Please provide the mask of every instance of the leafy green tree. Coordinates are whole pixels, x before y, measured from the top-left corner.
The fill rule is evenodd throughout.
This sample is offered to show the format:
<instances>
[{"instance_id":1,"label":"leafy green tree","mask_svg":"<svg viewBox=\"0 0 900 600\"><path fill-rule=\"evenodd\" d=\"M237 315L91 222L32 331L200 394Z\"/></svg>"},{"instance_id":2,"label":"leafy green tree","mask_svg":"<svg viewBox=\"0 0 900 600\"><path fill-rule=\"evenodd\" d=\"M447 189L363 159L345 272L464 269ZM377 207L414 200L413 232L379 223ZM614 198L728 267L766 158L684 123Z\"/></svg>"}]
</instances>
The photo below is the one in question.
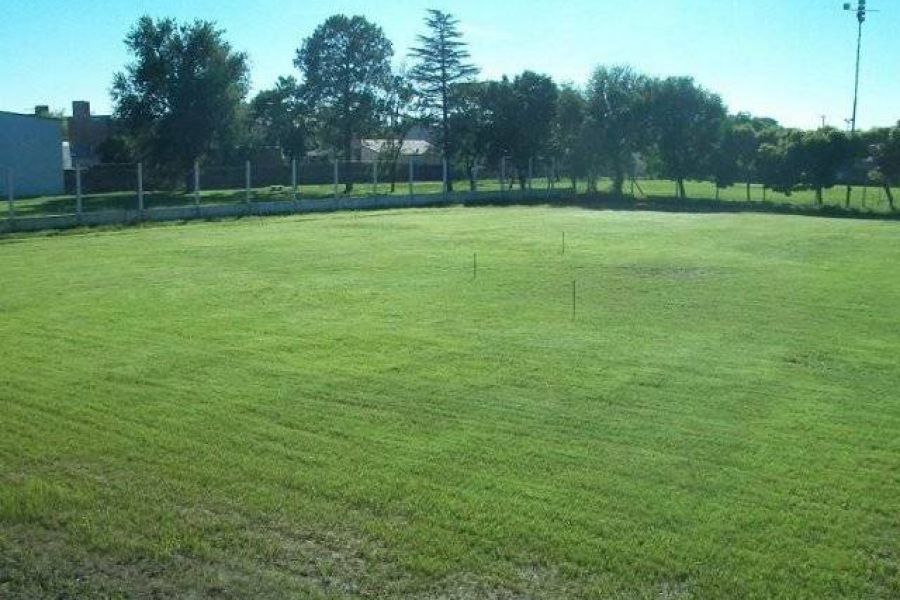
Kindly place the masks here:
<instances>
[{"instance_id":1,"label":"leafy green tree","mask_svg":"<svg viewBox=\"0 0 900 600\"><path fill-rule=\"evenodd\" d=\"M381 105L380 116L381 116L380 133L385 143L379 154L379 160L386 162L389 166L390 189L393 193L396 189L396 174L403 147L411 129L421 121L412 110L416 94L411 82L406 73L402 70L396 74L390 76Z\"/></svg>"},{"instance_id":2,"label":"leafy green tree","mask_svg":"<svg viewBox=\"0 0 900 600\"><path fill-rule=\"evenodd\" d=\"M418 36L419 46L411 49L410 54L417 61L410 74L413 81L417 84L423 107L429 117L439 119L440 127L440 141L444 157L451 159L456 149L451 124L451 116L457 102L454 96L456 84L469 81L477 75L478 69L468 62L470 57L458 27L459 21L450 14L431 9L425 21L430 33Z\"/></svg>"},{"instance_id":3,"label":"leafy green tree","mask_svg":"<svg viewBox=\"0 0 900 600\"><path fill-rule=\"evenodd\" d=\"M505 158L510 159L521 188L525 189L529 164L551 145L553 125L555 118L558 91L554 82L547 76L525 71L512 81L505 77L498 81L488 83L485 89L484 102L487 113L486 138L489 159L496 163Z\"/></svg>"},{"instance_id":4,"label":"leafy green tree","mask_svg":"<svg viewBox=\"0 0 900 600\"><path fill-rule=\"evenodd\" d=\"M711 172L716 189L716 201L720 199L720 190L733 186L739 179L741 175L740 158L740 145L741 139L738 133L739 126L734 125L730 120L723 121L723 127L717 144L710 160Z\"/></svg>"},{"instance_id":5,"label":"leafy green tree","mask_svg":"<svg viewBox=\"0 0 900 600\"><path fill-rule=\"evenodd\" d=\"M625 66L599 67L594 71L587 88L587 121L588 135L592 138L600 163L611 174L613 194L621 196L626 175L633 171L634 154L642 147L649 123L648 103L650 92L650 80Z\"/></svg>"},{"instance_id":6,"label":"leafy green tree","mask_svg":"<svg viewBox=\"0 0 900 600\"><path fill-rule=\"evenodd\" d=\"M394 49L380 27L359 16L334 15L321 24L297 51L294 63L302 75L303 98L317 118L320 138L327 146L342 154L345 160L353 160L353 140L375 129L377 125L378 104L391 77L390 61ZM347 194L352 190L352 181L346 183Z\"/></svg>"},{"instance_id":7,"label":"leafy green tree","mask_svg":"<svg viewBox=\"0 0 900 600\"><path fill-rule=\"evenodd\" d=\"M561 166L567 170L572 180L572 188L576 190L578 177L586 175L587 169L587 143L585 127L587 108L587 102L582 91L570 85L564 85L560 87L557 103L556 118L554 122L553 137L553 144L554 152L561 162Z\"/></svg>"},{"instance_id":8,"label":"leafy green tree","mask_svg":"<svg viewBox=\"0 0 900 600\"><path fill-rule=\"evenodd\" d=\"M210 22L200 21L180 25L172 19L155 20L145 16L140 19L128 34L125 43L133 58L123 71L115 74L111 93L117 119L122 123L130 145L140 159L175 172L190 168L195 159L235 145L241 128L240 117L241 106L249 88L249 72L246 55L235 51L224 38L224 32Z\"/></svg>"},{"instance_id":9,"label":"leafy green tree","mask_svg":"<svg viewBox=\"0 0 900 600\"><path fill-rule=\"evenodd\" d=\"M892 186L900 185L900 121L896 127L878 130L875 134L877 138L875 142L871 147L871 157L874 164L872 175L883 187L886 193L891 210L894 210L894 199Z\"/></svg>"},{"instance_id":10,"label":"leafy green tree","mask_svg":"<svg viewBox=\"0 0 900 600\"><path fill-rule=\"evenodd\" d=\"M103 141L97 148L97 153L101 162L111 164L122 164L134 162L134 155L132 149L126 137L119 135L114 135Z\"/></svg>"},{"instance_id":11,"label":"leafy green tree","mask_svg":"<svg viewBox=\"0 0 900 600\"><path fill-rule=\"evenodd\" d=\"M803 176L803 162L800 150L803 132L796 130L785 129L769 133L759 148L756 160L758 174L765 188L772 189L789 196L800 186Z\"/></svg>"},{"instance_id":12,"label":"leafy green tree","mask_svg":"<svg viewBox=\"0 0 900 600\"><path fill-rule=\"evenodd\" d=\"M525 189L530 165L551 148L553 125L556 115L558 88L550 77L529 71L525 71L514 79L512 86L517 105L516 109L519 128L510 154L519 174L520 188Z\"/></svg>"},{"instance_id":13,"label":"leafy green tree","mask_svg":"<svg viewBox=\"0 0 900 600\"><path fill-rule=\"evenodd\" d=\"M850 153L850 141L847 135L833 128L827 128L814 131L807 131L796 138L801 165L801 173L800 182L805 187L815 190L817 204L821 205L823 201L823 190L833 187L837 182L839 170L847 164Z\"/></svg>"},{"instance_id":14,"label":"leafy green tree","mask_svg":"<svg viewBox=\"0 0 900 600\"><path fill-rule=\"evenodd\" d=\"M489 152L489 116L485 99L488 85L481 82L456 83L454 94L457 100L457 107L450 117L450 127L455 135L456 154L469 181L470 191L477 191L478 171Z\"/></svg>"},{"instance_id":15,"label":"leafy green tree","mask_svg":"<svg viewBox=\"0 0 900 600\"><path fill-rule=\"evenodd\" d=\"M756 160L760 144L760 138L752 125L736 122L731 125L730 131L737 167L744 182L747 202L751 201L751 190L752 180L756 172Z\"/></svg>"},{"instance_id":16,"label":"leafy green tree","mask_svg":"<svg viewBox=\"0 0 900 600\"><path fill-rule=\"evenodd\" d=\"M250 111L254 129L258 132L259 137L265 145L278 145L289 158L298 158L305 155L308 135L307 131L306 110L303 104L298 83L293 77L280 77L273 88L259 92L250 103Z\"/></svg>"},{"instance_id":17,"label":"leafy green tree","mask_svg":"<svg viewBox=\"0 0 900 600\"><path fill-rule=\"evenodd\" d=\"M654 83L650 108L650 116L658 158L665 176L676 181L680 197L686 198L684 180L689 179L705 179L710 173L709 158L715 150L726 114L722 101L719 97L696 85L691 77L671 77Z\"/></svg>"}]
</instances>

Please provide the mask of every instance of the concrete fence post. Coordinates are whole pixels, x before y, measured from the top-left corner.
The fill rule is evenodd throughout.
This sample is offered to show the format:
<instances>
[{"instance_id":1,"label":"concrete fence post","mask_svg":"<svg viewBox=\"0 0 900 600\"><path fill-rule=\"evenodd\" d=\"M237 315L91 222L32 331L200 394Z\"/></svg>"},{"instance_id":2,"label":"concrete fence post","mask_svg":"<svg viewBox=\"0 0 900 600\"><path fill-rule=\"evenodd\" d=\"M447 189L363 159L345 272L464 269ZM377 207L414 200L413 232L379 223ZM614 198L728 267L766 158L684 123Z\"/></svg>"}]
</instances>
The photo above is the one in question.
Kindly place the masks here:
<instances>
[{"instance_id":1,"label":"concrete fence post","mask_svg":"<svg viewBox=\"0 0 900 600\"><path fill-rule=\"evenodd\" d=\"M378 182L379 184L378 177L379 176L378 169L378 161L376 158L373 162L373 192L376 196L378 192Z\"/></svg>"},{"instance_id":2,"label":"concrete fence post","mask_svg":"<svg viewBox=\"0 0 900 600\"><path fill-rule=\"evenodd\" d=\"M292 196L293 201L296 202L298 198L297 169L297 159L292 157L291 166L292 169L291 174Z\"/></svg>"},{"instance_id":3,"label":"concrete fence post","mask_svg":"<svg viewBox=\"0 0 900 600\"><path fill-rule=\"evenodd\" d=\"M532 185L533 177L533 157L529 157L528 170L528 179L527 188L530 193L533 189L533 183Z\"/></svg>"},{"instance_id":4,"label":"concrete fence post","mask_svg":"<svg viewBox=\"0 0 900 600\"><path fill-rule=\"evenodd\" d=\"M334 197L336 200L339 199L339 164L337 159L335 157L333 167L334 189Z\"/></svg>"},{"instance_id":5,"label":"concrete fence post","mask_svg":"<svg viewBox=\"0 0 900 600\"><path fill-rule=\"evenodd\" d=\"M139 217L143 215L144 207L144 196L143 173L143 166L140 161L137 166L138 206Z\"/></svg>"},{"instance_id":6,"label":"concrete fence post","mask_svg":"<svg viewBox=\"0 0 900 600\"><path fill-rule=\"evenodd\" d=\"M11 166L6 169L6 182L8 206L8 211L9 219L11 220L15 218L15 208L14 203L15 199L14 192L14 170Z\"/></svg>"},{"instance_id":7,"label":"concrete fence post","mask_svg":"<svg viewBox=\"0 0 900 600\"><path fill-rule=\"evenodd\" d=\"M251 195L251 164L250 160L245 160L245 201L248 205L252 200Z\"/></svg>"},{"instance_id":8,"label":"concrete fence post","mask_svg":"<svg viewBox=\"0 0 900 600\"><path fill-rule=\"evenodd\" d=\"M193 192L195 205L198 207L200 206L200 171L199 160L195 159L194 163L193 172Z\"/></svg>"},{"instance_id":9,"label":"concrete fence post","mask_svg":"<svg viewBox=\"0 0 900 600\"><path fill-rule=\"evenodd\" d=\"M83 210L83 200L82 183L81 168L77 161L75 165L76 199L76 214L79 220L81 219Z\"/></svg>"}]
</instances>

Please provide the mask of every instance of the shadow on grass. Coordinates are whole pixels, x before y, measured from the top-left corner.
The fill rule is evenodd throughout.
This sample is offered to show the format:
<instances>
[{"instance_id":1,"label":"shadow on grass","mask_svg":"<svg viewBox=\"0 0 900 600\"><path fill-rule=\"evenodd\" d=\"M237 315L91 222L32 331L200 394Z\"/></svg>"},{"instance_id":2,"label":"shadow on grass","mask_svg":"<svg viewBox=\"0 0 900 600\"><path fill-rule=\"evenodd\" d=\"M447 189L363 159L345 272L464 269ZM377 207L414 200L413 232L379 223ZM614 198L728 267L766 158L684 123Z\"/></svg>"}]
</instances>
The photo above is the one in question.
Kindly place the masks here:
<instances>
[{"instance_id":1,"label":"shadow on grass","mask_svg":"<svg viewBox=\"0 0 900 600\"><path fill-rule=\"evenodd\" d=\"M549 204L599 210L635 211L708 214L745 213L777 214L812 217L896 221L900 220L900 211L882 212L829 205L805 205L766 201L745 201L698 199L680 199L669 196L651 196L641 199L602 193L576 194L557 198ZM517 198L498 199L494 198L473 199L464 203L471 206L548 205L547 198L521 196Z\"/></svg>"}]
</instances>

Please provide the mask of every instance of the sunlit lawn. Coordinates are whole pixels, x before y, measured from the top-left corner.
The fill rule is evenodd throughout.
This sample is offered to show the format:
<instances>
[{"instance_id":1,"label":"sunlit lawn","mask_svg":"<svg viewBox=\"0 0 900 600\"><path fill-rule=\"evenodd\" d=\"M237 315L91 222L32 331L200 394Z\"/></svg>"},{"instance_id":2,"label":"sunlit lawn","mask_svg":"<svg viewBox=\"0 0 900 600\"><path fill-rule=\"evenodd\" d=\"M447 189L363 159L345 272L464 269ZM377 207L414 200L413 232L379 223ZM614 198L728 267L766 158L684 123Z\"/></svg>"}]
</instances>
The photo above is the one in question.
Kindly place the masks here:
<instances>
[{"instance_id":1,"label":"sunlit lawn","mask_svg":"<svg viewBox=\"0 0 900 600\"><path fill-rule=\"evenodd\" d=\"M686 215L537 207L416 210L230 221L5 239L0 246L0 597L140 597L696 598L900 598L900 333L899 224L888 222L767 215Z\"/></svg>"}]
</instances>

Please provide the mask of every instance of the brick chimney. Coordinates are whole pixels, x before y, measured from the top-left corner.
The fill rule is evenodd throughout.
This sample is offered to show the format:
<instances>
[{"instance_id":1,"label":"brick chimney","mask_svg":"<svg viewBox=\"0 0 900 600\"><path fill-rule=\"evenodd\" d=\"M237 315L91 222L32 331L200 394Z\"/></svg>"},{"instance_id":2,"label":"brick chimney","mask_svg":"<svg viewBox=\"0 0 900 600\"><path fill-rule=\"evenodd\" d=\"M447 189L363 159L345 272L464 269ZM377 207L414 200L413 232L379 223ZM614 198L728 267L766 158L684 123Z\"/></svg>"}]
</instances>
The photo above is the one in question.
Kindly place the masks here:
<instances>
[{"instance_id":1,"label":"brick chimney","mask_svg":"<svg viewBox=\"0 0 900 600\"><path fill-rule=\"evenodd\" d=\"M73 101L72 106L72 115L74 120L89 120L91 115L90 108L90 103L87 101Z\"/></svg>"}]
</instances>

